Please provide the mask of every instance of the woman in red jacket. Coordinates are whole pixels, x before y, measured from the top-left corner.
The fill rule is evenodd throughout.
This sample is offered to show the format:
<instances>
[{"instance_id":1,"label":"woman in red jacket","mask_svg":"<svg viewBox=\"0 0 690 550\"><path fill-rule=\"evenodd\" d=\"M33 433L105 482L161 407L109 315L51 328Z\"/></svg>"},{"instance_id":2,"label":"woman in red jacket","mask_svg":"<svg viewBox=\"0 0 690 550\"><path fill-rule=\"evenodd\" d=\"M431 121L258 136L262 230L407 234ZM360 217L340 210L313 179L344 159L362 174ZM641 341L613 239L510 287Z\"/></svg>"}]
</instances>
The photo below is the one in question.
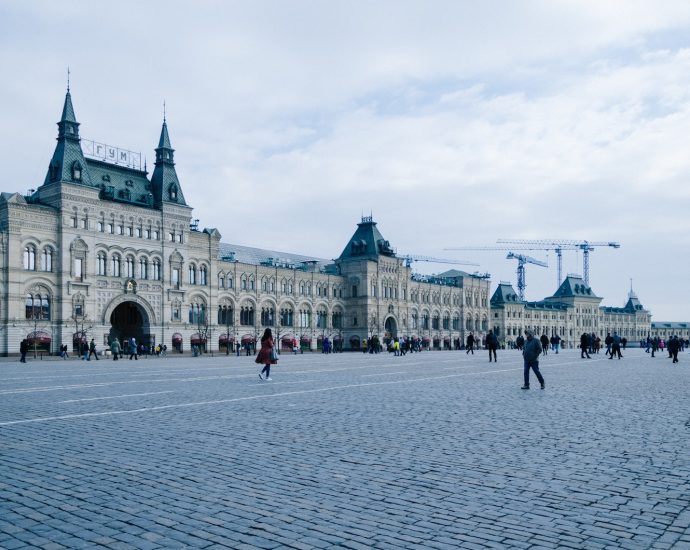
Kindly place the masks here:
<instances>
[{"instance_id":1,"label":"woman in red jacket","mask_svg":"<svg viewBox=\"0 0 690 550\"><path fill-rule=\"evenodd\" d=\"M270 366L273 364L277 364L277 355L274 349L274 342L271 329L267 327L261 339L261 347L256 359L255 362L259 364L265 365L259 375L260 380L272 380L270 377ZM265 371L265 379L263 375Z\"/></svg>"}]
</instances>

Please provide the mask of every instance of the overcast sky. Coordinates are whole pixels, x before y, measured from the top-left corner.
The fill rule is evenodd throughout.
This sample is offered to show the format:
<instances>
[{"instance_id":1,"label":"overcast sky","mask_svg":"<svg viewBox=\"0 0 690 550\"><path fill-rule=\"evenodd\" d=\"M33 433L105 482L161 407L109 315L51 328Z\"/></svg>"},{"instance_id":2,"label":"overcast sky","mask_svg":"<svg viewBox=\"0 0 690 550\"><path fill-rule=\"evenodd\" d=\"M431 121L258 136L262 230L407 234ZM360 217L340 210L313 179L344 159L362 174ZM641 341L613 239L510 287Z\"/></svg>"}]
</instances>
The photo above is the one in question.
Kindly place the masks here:
<instances>
[{"instance_id":1,"label":"overcast sky","mask_svg":"<svg viewBox=\"0 0 690 550\"><path fill-rule=\"evenodd\" d=\"M25 191L42 183L54 146L70 66L72 98L82 137L141 152L152 163L166 101L168 126L183 191L202 227L218 227L224 241L332 259L340 254L364 214L372 213L380 231L399 252L478 262L481 266L459 268L491 272L493 282L515 281L516 262L505 259L506 252L449 251L444 248L491 245L499 238L536 238L620 241L621 249L597 249L591 256L590 284L606 305L623 306L632 280L634 289L655 320L690 320L690 262L687 251L690 228L690 2L585 1L447 2L133 1L59 1L0 2L0 86L2 191ZM527 266L527 299L538 300L556 291L556 262L553 253L527 252L551 266ZM564 255L564 272L582 273L582 256L570 251ZM419 262L415 269L428 274L454 266Z\"/></svg>"}]
</instances>

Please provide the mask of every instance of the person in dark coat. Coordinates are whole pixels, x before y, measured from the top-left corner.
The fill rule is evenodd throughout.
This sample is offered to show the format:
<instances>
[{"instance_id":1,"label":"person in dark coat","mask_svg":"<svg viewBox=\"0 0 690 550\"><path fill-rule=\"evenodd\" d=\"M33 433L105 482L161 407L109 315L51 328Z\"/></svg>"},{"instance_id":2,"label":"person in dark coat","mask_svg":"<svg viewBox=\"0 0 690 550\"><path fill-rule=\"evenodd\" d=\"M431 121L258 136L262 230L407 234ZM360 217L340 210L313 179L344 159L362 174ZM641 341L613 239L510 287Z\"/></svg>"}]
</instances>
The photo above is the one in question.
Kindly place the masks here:
<instances>
[{"instance_id":1,"label":"person in dark coat","mask_svg":"<svg viewBox=\"0 0 690 550\"><path fill-rule=\"evenodd\" d=\"M614 355L617 355L619 361L622 357L621 350L621 338L615 331L612 337L612 342L611 353L608 359L613 359Z\"/></svg>"},{"instance_id":2,"label":"person in dark coat","mask_svg":"<svg viewBox=\"0 0 690 550\"><path fill-rule=\"evenodd\" d=\"M259 375L260 380L272 380L270 377L270 368L272 364L277 364L277 359L274 354L274 342L271 329L267 327L261 339L261 348L256 358L255 362L259 364L265 365ZM265 373L265 379L264 376L264 371Z\"/></svg>"},{"instance_id":3,"label":"person in dark coat","mask_svg":"<svg viewBox=\"0 0 690 550\"><path fill-rule=\"evenodd\" d=\"M26 363L26 355L29 349L29 345L27 340L23 339L20 343L20 352L21 356L20 358L20 362L25 363Z\"/></svg>"},{"instance_id":4,"label":"person in dark coat","mask_svg":"<svg viewBox=\"0 0 690 550\"><path fill-rule=\"evenodd\" d=\"M498 339L491 329L486 338L486 345L488 349L489 353L489 361L492 362L492 354L493 356L493 360L497 363L497 354L496 354L498 346Z\"/></svg>"},{"instance_id":5,"label":"person in dark coat","mask_svg":"<svg viewBox=\"0 0 690 550\"><path fill-rule=\"evenodd\" d=\"M467 338L467 349L466 354L470 353L474 354L474 346L475 340L474 336L472 332L471 331Z\"/></svg>"},{"instance_id":6,"label":"person in dark coat","mask_svg":"<svg viewBox=\"0 0 690 550\"><path fill-rule=\"evenodd\" d=\"M589 346L589 336L586 332L581 335L580 342L581 354L581 358L590 358L590 356L588 352Z\"/></svg>"},{"instance_id":7,"label":"person in dark coat","mask_svg":"<svg viewBox=\"0 0 690 550\"><path fill-rule=\"evenodd\" d=\"M540 338L540 342L542 349L542 354L547 356L549 344L549 339L546 334L542 334Z\"/></svg>"},{"instance_id":8,"label":"person in dark coat","mask_svg":"<svg viewBox=\"0 0 690 550\"><path fill-rule=\"evenodd\" d=\"M530 330L525 330L526 340L523 347L524 369L524 384L521 389L526 390L530 389L529 376L530 368L533 370L541 386L541 389L545 389L545 381L539 369L539 357L542 351L541 345L539 340L535 338Z\"/></svg>"},{"instance_id":9,"label":"person in dark coat","mask_svg":"<svg viewBox=\"0 0 690 550\"><path fill-rule=\"evenodd\" d=\"M673 363L678 363L678 355L680 348L680 342L677 336L673 335L668 343L668 349L672 358L673 358Z\"/></svg>"}]
</instances>

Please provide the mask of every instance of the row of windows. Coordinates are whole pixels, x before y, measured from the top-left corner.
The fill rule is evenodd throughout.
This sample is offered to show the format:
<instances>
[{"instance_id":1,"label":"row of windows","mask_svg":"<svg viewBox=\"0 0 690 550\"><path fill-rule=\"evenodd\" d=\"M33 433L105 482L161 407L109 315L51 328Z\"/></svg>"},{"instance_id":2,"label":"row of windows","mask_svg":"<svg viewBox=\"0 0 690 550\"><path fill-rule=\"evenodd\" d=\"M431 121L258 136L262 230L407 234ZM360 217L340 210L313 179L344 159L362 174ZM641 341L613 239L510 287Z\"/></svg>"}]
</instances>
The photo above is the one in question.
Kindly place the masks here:
<instances>
[{"instance_id":1,"label":"row of windows","mask_svg":"<svg viewBox=\"0 0 690 550\"><path fill-rule=\"evenodd\" d=\"M23 255L23 266L25 270L37 270L37 267L41 271L52 272L53 268L54 252L52 248L46 246L40 253L40 259L39 266L37 266L37 250L33 245L25 247Z\"/></svg>"},{"instance_id":2,"label":"row of windows","mask_svg":"<svg viewBox=\"0 0 690 550\"><path fill-rule=\"evenodd\" d=\"M161 276L161 265L160 260L156 259L150 262L145 258L140 258L137 263L134 257L128 256L123 260L119 254L112 254L109 262L105 253L98 253L96 261L96 274L100 276L105 276L134 278L156 280L160 280ZM80 277L83 268L81 259L75 259L75 276Z\"/></svg>"}]
</instances>

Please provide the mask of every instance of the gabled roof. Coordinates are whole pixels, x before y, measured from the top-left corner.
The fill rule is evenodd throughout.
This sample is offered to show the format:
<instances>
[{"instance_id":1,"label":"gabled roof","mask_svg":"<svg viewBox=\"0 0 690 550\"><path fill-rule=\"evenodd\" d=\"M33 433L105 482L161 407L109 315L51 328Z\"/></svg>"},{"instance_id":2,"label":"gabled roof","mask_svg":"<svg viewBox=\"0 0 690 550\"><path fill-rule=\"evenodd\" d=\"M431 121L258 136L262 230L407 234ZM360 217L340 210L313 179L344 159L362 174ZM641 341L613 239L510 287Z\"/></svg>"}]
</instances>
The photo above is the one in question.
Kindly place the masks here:
<instances>
[{"instance_id":1,"label":"gabled roof","mask_svg":"<svg viewBox=\"0 0 690 550\"><path fill-rule=\"evenodd\" d=\"M377 228L375 223L371 217L362 217L362 220L354 234L341 254L338 260L363 259L377 260L380 255L394 257L395 253L391 247L389 242L385 240Z\"/></svg>"},{"instance_id":2,"label":"gabled roof","mask_svg":"<svg viewBox=\"0 0 690 550\"><path fill-rule=\"evenodd\" d=\"M500 283L496 289L490 301L492 306L497 306L509 303L524 303L519 298L519 297L510 283Z\"/></svg>"},{"instance_id":3,"label":"gabled roof","mask_svg":"<svg viewBox=\"0 0 690 550\"><path fill-rule=\"evenodd\" d=\"M116 165L93 159L85 159L94 185L102 189L101 194L102 199L134 204L145 207L153 207L152 192L152 186L146 176L146 172L127 167Z\"/></svg>"},{"instance_id":4,"label":"gabled roof","mask_svg":"<svg viewBox=\"0 0 690 550\"><path fill-rule=\"evenodd\" d=\"M552 298L582 298L580 297L589 298L600 298L592 291L591 287L587 286L581 277L574 275L568 275L555 293Z\"/></svg>"},{"instance_id":5,"label":"gabled roof","mask_svg":"<svg viewBox=\"0 0 690 550\"><path fill-rule=\"evenodd\" d=\"M643 311L644 308L635 293L631 291L628 300L623 308L630 311Z\"/></svg>"}]
</instances>

